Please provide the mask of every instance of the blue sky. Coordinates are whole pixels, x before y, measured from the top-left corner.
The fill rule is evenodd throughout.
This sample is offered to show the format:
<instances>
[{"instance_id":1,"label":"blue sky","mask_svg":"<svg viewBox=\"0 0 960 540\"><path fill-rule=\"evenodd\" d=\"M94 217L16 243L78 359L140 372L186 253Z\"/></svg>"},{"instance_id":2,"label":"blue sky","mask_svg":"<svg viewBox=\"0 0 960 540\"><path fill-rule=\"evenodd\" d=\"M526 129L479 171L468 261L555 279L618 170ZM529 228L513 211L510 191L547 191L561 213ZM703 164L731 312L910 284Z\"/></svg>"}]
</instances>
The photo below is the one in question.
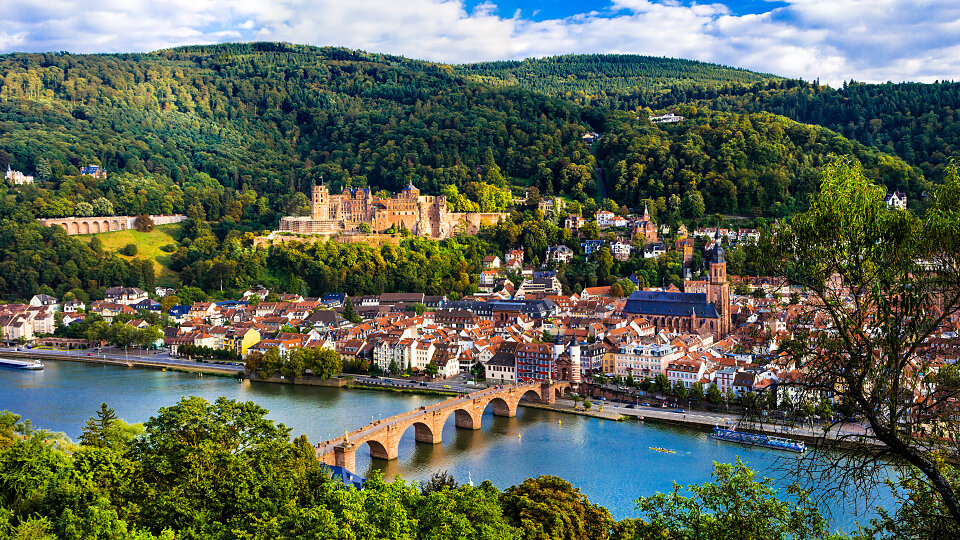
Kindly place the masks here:
<instances>
[{"instance_id":1,"label":"blue sky","mask_svg":"<svg viewBox=\"0 0 960 540\"><path fill-rule=\"evenodd\" d=\"M733 0L706 2L683 0L580 0L558 1L498 0L105 0L0 0L0 52L28 51L115 52L148 51L180 45L259 40L342 46L448 63L549 56L568 53L632 53L702 60L837 85L847 80L878 82L956 80L960 71L960 0Z\"/></svg>"}]
</instances>

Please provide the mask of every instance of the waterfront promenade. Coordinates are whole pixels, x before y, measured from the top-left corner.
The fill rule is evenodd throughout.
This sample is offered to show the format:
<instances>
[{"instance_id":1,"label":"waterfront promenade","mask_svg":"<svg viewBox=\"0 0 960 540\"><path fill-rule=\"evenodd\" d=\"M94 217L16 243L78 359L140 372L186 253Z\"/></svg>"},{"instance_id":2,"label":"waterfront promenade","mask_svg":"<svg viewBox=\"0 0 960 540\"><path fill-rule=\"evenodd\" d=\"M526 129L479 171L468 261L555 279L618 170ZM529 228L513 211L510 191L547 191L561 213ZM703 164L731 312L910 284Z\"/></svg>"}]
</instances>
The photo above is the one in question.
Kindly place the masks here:
<instances>
[{"instance_id":1,"label":"waterfront promenade","mask_svg":"<svg viewBox=\"0 0 960 540\"><path fill-rule=\"evenodd\" d=\"M233 376L244 370L244 366L204 363L173 357L164 352L136 354L140 351L130 352L118 351L92 352L82 349L70 350L34 349L14 348L0 348L0 355L15 358L29 358L42 360L46 358L60 360L89 363L96 363L132 367L136 366L153 368L179 370L202 373Z\"/></svg>"}]
</instances>

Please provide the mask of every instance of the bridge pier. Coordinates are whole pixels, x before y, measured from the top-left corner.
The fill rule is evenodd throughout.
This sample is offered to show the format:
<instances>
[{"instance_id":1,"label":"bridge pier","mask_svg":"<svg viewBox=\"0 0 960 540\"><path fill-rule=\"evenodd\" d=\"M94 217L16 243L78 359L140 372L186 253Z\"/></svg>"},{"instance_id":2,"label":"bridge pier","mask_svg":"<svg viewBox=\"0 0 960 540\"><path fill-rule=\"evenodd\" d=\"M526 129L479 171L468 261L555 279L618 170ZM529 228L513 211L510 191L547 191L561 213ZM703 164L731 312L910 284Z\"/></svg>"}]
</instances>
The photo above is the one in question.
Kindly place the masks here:
<instances>
[{"instance_id":1,"label":"bridge pier","mask_svg":"<svg viewBox=\"0 0 960 540\"><path fill-rule=\"evenodd\" d=\"M345 443L334 447L334 465L341 467L351 472L355 471L355 457L356 445L349 443Z\"/></svg>"},{"instance_id":2,"label":"bridge pier","mask_svg":"<svg viewBox=\"0 0 960 540\"><path fill-rule=\"evenodd\" d=\"M495 416L512 417L516 416L519 398L515 400L506 400L502 398L495 398L490 401L492 408L492 412Z\"/></svg>"}]
</instances>

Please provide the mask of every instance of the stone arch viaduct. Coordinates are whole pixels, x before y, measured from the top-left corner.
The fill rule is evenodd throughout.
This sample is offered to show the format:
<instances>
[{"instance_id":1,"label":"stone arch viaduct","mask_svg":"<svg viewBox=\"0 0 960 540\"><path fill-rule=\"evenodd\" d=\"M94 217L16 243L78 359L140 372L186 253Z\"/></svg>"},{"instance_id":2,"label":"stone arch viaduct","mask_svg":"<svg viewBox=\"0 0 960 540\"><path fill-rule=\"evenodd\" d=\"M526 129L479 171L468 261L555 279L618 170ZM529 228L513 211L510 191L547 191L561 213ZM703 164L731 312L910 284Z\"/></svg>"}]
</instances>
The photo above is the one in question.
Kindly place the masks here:
<instances>
[{"instance_id":1,"label":"stone arch viaduct","mask_svg":"<svg viewBox=\"0 0 960 540\"><path fill-rule=\"evenodd\" d=\"M106 217L72 218L58 218L44 219L40 220L41 224L48 226L59 225L66 231L68 235L83 234L92 234L124 230L128 228L128 220L127 216L110 216Z\"/></svg>"},{"instance_id":2,"label":"stone arch viaduct","mask_svg":"<svg viewBox=\"0 0 960 540\"><path fill-rule=\"evenodd\" d=\"M325 464L339 466L351 471L355 471L355 454L358 448L365 444L369 446L370 455L375 458L392 460L397 459L400 439L410 427L414 428L416 441L435 444L440 443L444 426L450 416L454 415L456 428L480 430L481 418L487 406L491 406L493 414L498 416L515 417L520 400L552 404L557 397L570 390L570 382L538 382L509 386L497 386L423 407L371 423L342 437L316 444L317 458Z\"/></svg>"}]
</instances>

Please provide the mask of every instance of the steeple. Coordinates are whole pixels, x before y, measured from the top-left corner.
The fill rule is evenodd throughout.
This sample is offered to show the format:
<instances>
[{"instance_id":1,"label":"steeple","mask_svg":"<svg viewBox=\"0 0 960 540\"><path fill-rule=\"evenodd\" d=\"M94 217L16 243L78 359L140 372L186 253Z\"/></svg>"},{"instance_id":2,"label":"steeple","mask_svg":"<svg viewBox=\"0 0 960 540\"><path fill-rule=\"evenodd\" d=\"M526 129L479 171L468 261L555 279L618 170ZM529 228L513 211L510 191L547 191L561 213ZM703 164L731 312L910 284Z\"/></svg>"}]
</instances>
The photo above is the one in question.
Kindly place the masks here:
<instances>
[{"instance_id":1,"label":"steeple","mask_svg":"<svg viewBox=\"0 0 960 540\"><path fill-rule=\"evenodd\" d=\"M721 242L719 232L719 225L718 225L715 233L714 244L712 251L711 263L725 263L724 255L724 251L721 246Z\"/></svg>"}]
</instances>

